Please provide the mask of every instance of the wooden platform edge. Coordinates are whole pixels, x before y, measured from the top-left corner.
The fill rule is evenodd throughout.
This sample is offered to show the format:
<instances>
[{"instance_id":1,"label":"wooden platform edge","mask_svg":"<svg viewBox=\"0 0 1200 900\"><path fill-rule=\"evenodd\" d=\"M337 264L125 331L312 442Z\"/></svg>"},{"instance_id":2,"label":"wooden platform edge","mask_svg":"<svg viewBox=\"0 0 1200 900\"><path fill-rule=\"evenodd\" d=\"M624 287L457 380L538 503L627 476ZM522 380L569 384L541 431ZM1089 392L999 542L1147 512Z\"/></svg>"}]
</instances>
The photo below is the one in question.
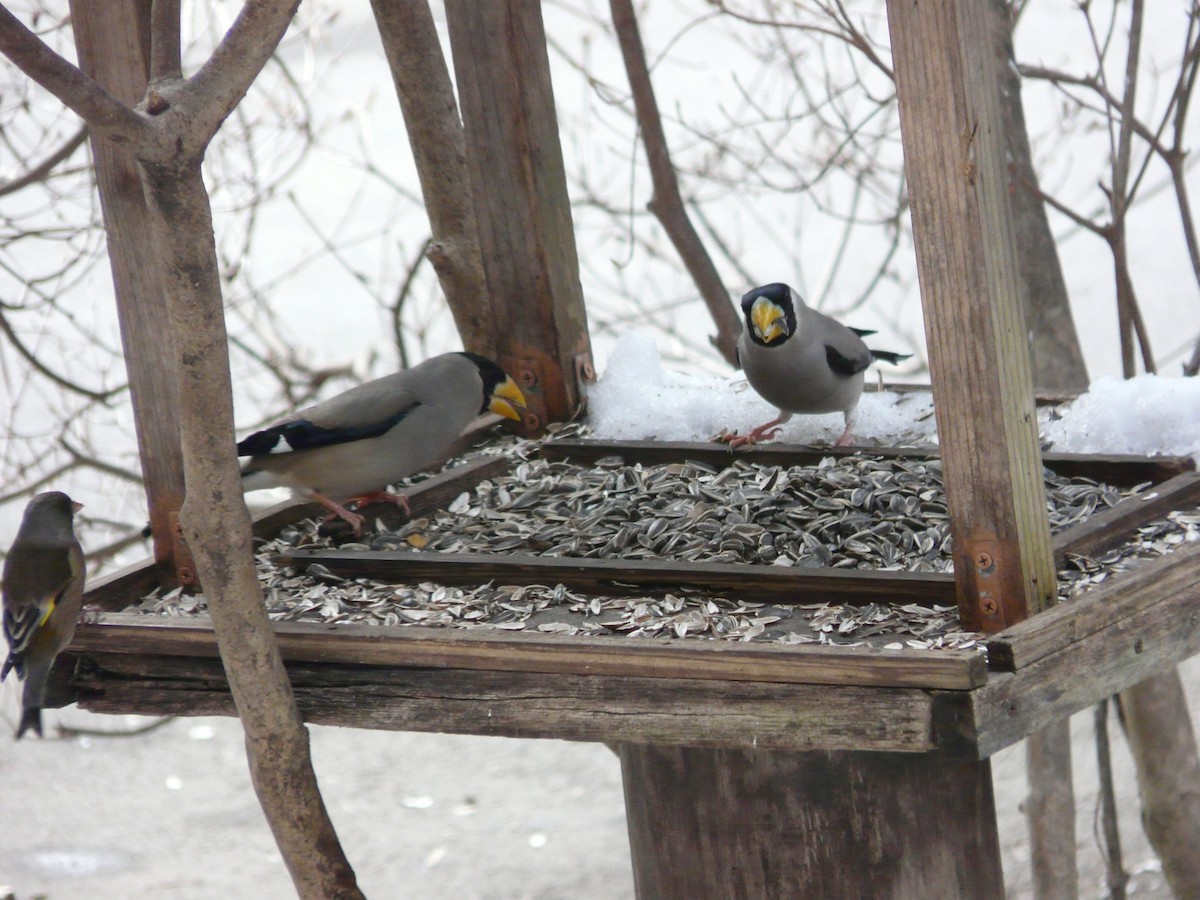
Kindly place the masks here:
<instances>
[{"instance_id":1,"label":"wooden platform edge","mask_svg":"<svg viewBox=\"0 0 1200 900\"><path fill-rule=\"evenodd\" d=\"M1195 509L1200 503L1200 474L1188 472L1161 483L1149 490L1124 499L1112 507L1095 513L1083 522L1054 537L1055 558L1060 566L1068 555L1090 556L1100 554L1122 543L1142 525L1176 510Z\"/></svg>"},{"instance_id":2,"label":"wooden platform edge","mask_svg":"<svg viewBox=\"0 0 1200 900\"><path fill-rule=\"evenodd\" d=\"M1137 572L1136 582L1120 586L1122 593L1093 591L1086 610L1072 610L1080 601L1058 607L1040 616L1052 616L1061 609L1076 613L1082 631L1054 648L1010 672L992 672L986 685L970 693L979 757L984 758L1049 725L1163 671L1200 652L1200 578L1196 566L1200 553L1199 544L1182 560L1163 560L1174 566L1147 566ZM1121 606L1125 600L1127 616L1105 616L1102 628L1093 628L1088 615L1103 615L1108 606Z\"/></svg>"},{"instance_id":3,"label":"wooden platform edge","mask_svg":"<svg viewBox=\"0 0 1200 900\"><path fill-rule=\"evenodd\" d=\"M1109 582L994 635L987 643L989 666L992 670L1013 671L1027 667L1050 655L1061 651L1092 634L1102 632L1158 603L1172 592L1200 588L1200 541L1113 576Z\"/></svg>"},{"instance_id":4,"label":"wooden platform edge","mask_svg":"<svg viewBox=\"0 0 1200 900\"><path fill-rule=\"evenodd\" d=\"M456 669L353 667L297 662L286 663L303 719L311 723L359 728L626 743L771 750L872 750L915 753L940 750L938 694L915 689L748 682L697 682L690 679L467 671ZM236 715L221 664L217 659L99 654L82 659L72 680L80 707L93 712L153 715ZM955 743L954 755L971 755Z\"/></svg>"},{"instance_id":5,"label":"wooden platform edge","mask_svg":"<svg viewBox=\"0 0 1200 900\"><path fill-rule=\"evenodd\" d=\"M965 691L979 686L988 678L982 654L948 651L895 651L861 647L790 646L650 638L584 637L473 630L275 622L275 632L285 661L404 667L425 667L579 675L628 675L651 678L691 678L700 681L755 681L776 683L896 687ZM207 618L165 618L133 614L107 614L78 626L70 651L83 656L92 653L198 657L216 657L216 640Z\"/></svg>"}]
</instances>

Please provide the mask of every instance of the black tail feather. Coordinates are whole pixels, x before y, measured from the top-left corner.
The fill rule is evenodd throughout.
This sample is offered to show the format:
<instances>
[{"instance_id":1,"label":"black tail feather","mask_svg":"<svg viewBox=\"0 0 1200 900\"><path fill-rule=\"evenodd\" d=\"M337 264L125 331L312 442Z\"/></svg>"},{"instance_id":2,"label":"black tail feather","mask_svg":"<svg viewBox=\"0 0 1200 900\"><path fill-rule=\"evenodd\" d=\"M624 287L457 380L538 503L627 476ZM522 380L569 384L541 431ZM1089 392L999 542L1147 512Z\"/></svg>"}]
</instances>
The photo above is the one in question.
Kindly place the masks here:
<instances>
[{"instance_id":1,"label":"black tail feather","mask_svg":"<svg viewBox=\"0 0 1200 900\"><path fill-rule=\"evenodd\" d=\"M894 365L896 365L905 360L911 358L912 354L902 354L889 351L875 350L870 350L873 360L882 360Z\"/></svg>"},{"instance_id":2,"label":"black tail feather","mask_svg":"<svg viewBox=\"0 0 1200 900\"><path fill-rule=\"evenodd\" d=\"M24 708L16 736L19 740L27 731L32 729L39 737L43 737L42 723L41 718L41 707Z\"/></svg>"}]
</instances>

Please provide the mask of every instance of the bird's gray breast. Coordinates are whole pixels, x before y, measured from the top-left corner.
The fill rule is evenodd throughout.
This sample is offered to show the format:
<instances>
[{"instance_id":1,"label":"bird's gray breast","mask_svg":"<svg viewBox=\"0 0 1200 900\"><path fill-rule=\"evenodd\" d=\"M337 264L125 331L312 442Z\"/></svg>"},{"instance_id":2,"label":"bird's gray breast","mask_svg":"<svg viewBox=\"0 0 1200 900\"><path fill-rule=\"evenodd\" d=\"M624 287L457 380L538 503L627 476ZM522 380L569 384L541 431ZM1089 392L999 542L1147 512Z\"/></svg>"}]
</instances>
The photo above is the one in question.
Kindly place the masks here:
<instances>
[{"instance_id":1,"label":"bird's gray breast","mask_svg":"<svg viewBox=\"0 0 1200 900\"><path fill-rule=\"evenodd\" d=\"M862 371L853 375L841 375L831 370L823 343L800 334L774 347L762 347L753 343L744 333L739 346L741 362L748 380L757 393L768 402L784 411L803 414L818 414L851 411L857 404L865 382Z\"/></svg>"}]
</instances>

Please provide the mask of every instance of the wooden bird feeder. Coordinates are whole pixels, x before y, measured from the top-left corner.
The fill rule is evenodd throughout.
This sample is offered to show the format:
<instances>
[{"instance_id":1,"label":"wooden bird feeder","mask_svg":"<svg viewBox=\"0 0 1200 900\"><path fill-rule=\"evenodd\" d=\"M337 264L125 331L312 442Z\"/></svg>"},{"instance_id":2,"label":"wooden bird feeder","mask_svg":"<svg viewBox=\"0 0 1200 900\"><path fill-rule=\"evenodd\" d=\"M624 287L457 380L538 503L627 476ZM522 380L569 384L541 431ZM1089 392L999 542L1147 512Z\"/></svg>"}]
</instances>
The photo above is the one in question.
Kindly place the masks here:
<instances>
[{"instance_id":1,"label":"wooden bird feeder","mask_svg":"<svg viewBox=\"0 0 1200 900\"><path fill-rule=\"evenodd\" d=\"M995 84L973 60L984 49L979 0L950 4L888 0L888 8L945 485L955 551L955 576L836 570L505 556L323 551L293 554L294 566L318 561L335 573L396 581L547 583L593 592L630 584L647 593L697 585L781 604L835 598L844 602L957 603L965 627L988 632L987 654L545 635L496 631L277 623L276 632L304 717L312 722L359 727L610 742L620 746L638 896L646 898L751 897L1004 897L988 756L1200 651L1200 545L1181 549L1054 609L1056 558L1068 552L1094 553L1121 542L1147 520L1200 504L1200 482L1189 461L1040 455L1026 345L1015 286L1015 263ZM498 311L513 324L502 358L528 374L539 420L560 418L579 402L578 375L591 365L538 2L478 4L452 0L447 9L489 279ZM100 712L185 715L234 714L212 631L205 621L119 613L162 581L153 561L102 580L87 598L108 612L80 626L61 673L75 669L61 699ZM1042 465L1115 483L1156 482L1153 492L1120 504L1051 540L1045 508ZM582 463L617 454L627 463L731 459L718 445L558 441L542 452ZM414 515L444 506L465 489L509 465L490 458L428 479L409 494ZM795 465L840 451L764 446L737 453L738 458ZM313 512L312 505L287 504L257 519L257 534L267 537ZM921 451L870 449L888 456Z\"/></svg>"}]
</instances>

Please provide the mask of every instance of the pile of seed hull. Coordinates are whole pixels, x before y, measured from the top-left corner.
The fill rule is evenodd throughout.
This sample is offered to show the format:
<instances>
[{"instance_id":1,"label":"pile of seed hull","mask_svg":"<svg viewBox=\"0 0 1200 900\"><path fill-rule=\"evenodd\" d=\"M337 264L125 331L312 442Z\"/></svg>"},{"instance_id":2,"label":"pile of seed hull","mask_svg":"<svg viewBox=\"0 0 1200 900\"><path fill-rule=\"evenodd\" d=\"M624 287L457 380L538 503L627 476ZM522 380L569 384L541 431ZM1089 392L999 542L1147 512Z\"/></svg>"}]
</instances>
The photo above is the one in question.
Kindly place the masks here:
<instances>
[{"instance_id":1,"label":"pile of seed hull","mask_svg":"<svg viewBox=\"0 0 1200 900\"><path fill-rule=\"evenodd\" d=\"M693 461L640 467L612 458L588 467L530 458L531 442L509 440L502 448L517 460L510 474L482 481L443 509L389 532L379 524L342 550L406 550L424 553L494 553L625 560L634 568L642 559L924 572L952 572L949 529L939 461L861 457L827 458L816 466L766 466L739 461L724 470ZM775 605L744 597L679 590L634 596L595 596L556 585L487 585L463 588L432 584L394 585L337 576L318 565L302 571L276 567L271 560L288 549L331 546L311 522L287 528L259 550L258 563L272 618L301 621L484 628L566 634L874 645L892 648L976 650L981 636L960 630L954 607L832 604ZM1145 558L1159 556L1200 537L1200 512L1178 512L1142 527L1134 540L1095 559L1072 557L1058 576L1064 601ZM1060 532L1148 486L1121 490L1086 479L1062 477L1045 472L1051 531ZM203 609L203 598L173 594L145 598L135 610L160 615L189 615Z\"/></svg>"}]
</instances>

